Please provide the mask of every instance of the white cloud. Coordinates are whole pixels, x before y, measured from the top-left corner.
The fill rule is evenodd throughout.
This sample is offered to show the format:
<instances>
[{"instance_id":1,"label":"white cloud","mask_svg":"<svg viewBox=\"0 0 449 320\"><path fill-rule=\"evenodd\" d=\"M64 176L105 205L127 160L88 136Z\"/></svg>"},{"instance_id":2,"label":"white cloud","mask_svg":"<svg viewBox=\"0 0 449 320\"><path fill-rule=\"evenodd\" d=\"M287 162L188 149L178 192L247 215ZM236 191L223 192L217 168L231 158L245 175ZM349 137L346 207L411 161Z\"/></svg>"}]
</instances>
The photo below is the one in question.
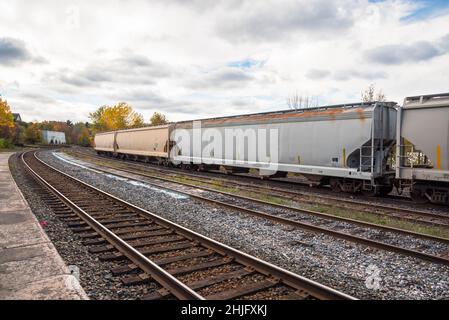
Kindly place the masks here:
<instances>
[{"instance_id":1,"label":"white cloud","mask_svg":"<svg viewBox=\"0 0 449 320\"><path fill-rule=\"evenodd\" d=\"M322 0L269 0L265 1L173 0L132 0L92 1L44 0L37 2L18 0L0 2L0 92L26 120L61 120L86 121L89 113L102 105L125 101L130 102L148 119L153 111L163 111L172 120L282 109L286 108L285 99L292 92L320 96L320 103L341 103L359 99L361 90L373 82L387 93L389 99L401 102L406 95L448 91L449 75L448 42L449 14L403 21L418 8L415 1L394 0L372 3L367 0L340 0L331 2Z\"/></svg>"}]
</instances>

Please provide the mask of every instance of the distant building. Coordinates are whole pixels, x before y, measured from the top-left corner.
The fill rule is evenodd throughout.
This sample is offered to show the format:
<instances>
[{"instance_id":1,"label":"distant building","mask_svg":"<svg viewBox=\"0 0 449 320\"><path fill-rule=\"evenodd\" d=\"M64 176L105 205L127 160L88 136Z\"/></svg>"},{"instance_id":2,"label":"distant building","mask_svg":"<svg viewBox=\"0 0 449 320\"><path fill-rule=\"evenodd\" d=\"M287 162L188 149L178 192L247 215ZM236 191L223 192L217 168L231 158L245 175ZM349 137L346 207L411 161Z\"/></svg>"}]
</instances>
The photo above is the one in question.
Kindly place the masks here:
<instances>
[{"instance_id":1,"label":"distant building","mask_svg":"<svg viewBox=\"0 0 449 320\"><path fill-rule=\"evenodd\" d=\"M22 121L21 117L19 113L13 113L14 122L20 122Z\"/></svg>"},{"instance_id":2,"label":"distant building","mask_svg":"<svg viewBox=\"0 0 449 320\"><path fill-rule=\"evenodd\" d=\"M66 140L65 133L63 132L59 132L43 130L41 131L43 143L48 144L53 144L57 145L62 144L66 144Z\"/></svg>"}]
</instances>

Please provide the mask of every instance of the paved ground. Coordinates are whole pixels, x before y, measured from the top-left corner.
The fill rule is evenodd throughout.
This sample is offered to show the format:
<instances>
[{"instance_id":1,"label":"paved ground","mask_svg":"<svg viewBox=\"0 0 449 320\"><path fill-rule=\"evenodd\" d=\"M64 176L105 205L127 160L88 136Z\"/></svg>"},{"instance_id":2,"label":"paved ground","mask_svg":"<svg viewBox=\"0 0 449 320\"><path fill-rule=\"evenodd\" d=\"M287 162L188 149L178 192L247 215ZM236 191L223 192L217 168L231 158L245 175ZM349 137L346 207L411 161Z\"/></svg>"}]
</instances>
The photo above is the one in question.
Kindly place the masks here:
<instances>
[{"instance_id":1,"label":"paved ground","mask_svg":"<svg viewBox=\"0 0 449 320\"><path fill-rule=\"evenodd\" d=\"M0 153L0 299L34 299L38 300L47 299L61 299L65 300L80 299L87 299L85 292L79 285L77 279L73 276L39 224L15 183L9 171L8 160L12 153Z\"/></svg>"}]
</instances>

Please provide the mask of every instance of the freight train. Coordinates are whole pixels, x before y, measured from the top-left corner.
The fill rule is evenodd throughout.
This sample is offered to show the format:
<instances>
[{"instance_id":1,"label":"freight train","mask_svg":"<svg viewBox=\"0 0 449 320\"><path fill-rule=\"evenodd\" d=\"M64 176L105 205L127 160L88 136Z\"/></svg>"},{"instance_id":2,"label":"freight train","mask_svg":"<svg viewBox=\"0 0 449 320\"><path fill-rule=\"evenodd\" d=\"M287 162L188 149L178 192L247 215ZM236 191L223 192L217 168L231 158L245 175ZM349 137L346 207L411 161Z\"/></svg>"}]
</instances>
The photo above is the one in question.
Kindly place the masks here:
<instances>
[{"instance_id":1,"label":"freight train","mask_svg":"<svg viewBox=\"0 0 449 320\"><path fill-rule=\"evenodd\" d=\"M203 171L220 169L228 173L246 173L253 169L257 170L261 177L285 177L290 173L300 174L312 186L327 185L337 192L363 193L371 195L387 195L396 187L398 191L408 190L412 199L418 202L449 204L449 93L444 94L407 97L402 106L392 102L381 102L349 104L206 119L197 121L184 121L161 126L100 133L95 136L95 149L98 154L157 163L166 166L173 166Z\"/></svg>"}]
</instances>

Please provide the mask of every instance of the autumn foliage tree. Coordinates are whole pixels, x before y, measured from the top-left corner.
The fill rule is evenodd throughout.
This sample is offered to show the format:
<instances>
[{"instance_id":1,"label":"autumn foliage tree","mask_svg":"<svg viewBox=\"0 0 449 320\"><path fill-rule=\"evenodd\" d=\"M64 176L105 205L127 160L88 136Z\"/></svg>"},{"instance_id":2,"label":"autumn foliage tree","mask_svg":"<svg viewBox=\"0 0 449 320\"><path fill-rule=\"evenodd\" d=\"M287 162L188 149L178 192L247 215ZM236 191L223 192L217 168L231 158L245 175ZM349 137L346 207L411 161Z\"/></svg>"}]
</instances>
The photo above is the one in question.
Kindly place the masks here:
<instances>
[{"instance_id":1,"label":"autumn foliage tree","mask_svg":"<svg viewBox=\"0 0 449 320\"><path fill-rule=\"evenodd\" d=\"M81 145L86 147L91 145L93 139L93 135L90 129L90 124L86 123L79 122L72 126L71 134L71 138L70 138L73 144Z\"/></svg>"},{"instance_id":2,"label":"autumn foliage tree","mask_svg":"<svg viewBox=\"0 0 449 320\"><path fill-rule=\"evenodd\" d=\"M155 112L151 118L150 121L150 125L153 126L158 126L168 124L169 121L168 120L165 115L161 114L163 113Z\"/></svg>"},{"instance_id":3,"label":"autumn foliage tree","mask_svg":"<svg viewBox=\"0 0 449 320\"><path fill-rule=\"evenodd\" d=\"M0 147L10 147L15 132L14 127L14 119L9 106L6 100L3 100L0 96Z\"/></svg>"},{"instance_id":4,"label":"autumn foliage tree","mask_svg":"<svg viewBox=\"0 0 449 320\"><path fill-rule=\"evenodd\" d=\"M96 131L102 132L103 131L108 131L132 128L142 127L144 124L143 117L139 113L135 112L131 106L123 102L113 106L103 106L98 109L94 112L89 115L90 119L93 121L93 125Z\"/></svg>"},{"instance_id":5,"label":"autumn foliage tree","mask_svg":"<svg viewBox=\"0 0 449 320\"><path fill-rule=\"evenodd\" d=\"M25 142L30 144L34 144L42 142L41 129L39 124L37 123L32 123L28 125L28 126L25 130L24 137L25 135Z\"/></svg>"},{"instance_id":6,"label":"autumn foliage tree","mask_svg":"<svg viewBox=\"0 0 449 320\"><path fill-rule=\"evenodd\" d=\"M0 96L0 126L4 127L13 128L14 126L14 120L13 115L8 104L6 100L3 100Z\"/></svg>"}]
</instances>

